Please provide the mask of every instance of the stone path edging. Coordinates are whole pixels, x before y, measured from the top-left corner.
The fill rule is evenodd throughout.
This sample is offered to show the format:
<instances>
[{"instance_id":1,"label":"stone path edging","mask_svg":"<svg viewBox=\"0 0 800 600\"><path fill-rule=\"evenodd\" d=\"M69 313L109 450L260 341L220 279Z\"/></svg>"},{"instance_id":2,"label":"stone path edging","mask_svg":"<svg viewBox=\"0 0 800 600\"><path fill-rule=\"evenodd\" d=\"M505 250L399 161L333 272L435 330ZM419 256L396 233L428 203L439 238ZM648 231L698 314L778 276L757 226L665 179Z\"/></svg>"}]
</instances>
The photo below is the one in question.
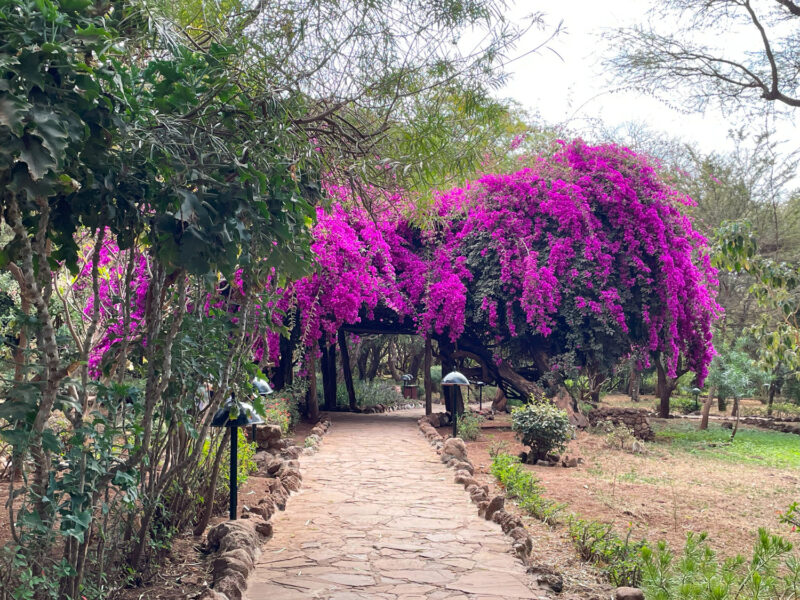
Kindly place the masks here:
<instances>
[{"instance_id":1,"label":"stone path edging","mask_svg":"<svg viewBox=\"0 0 800 600\"><path fill-rule=\"evenodd\" d=\"M449 438L445 440L432 425L428 417L422 417L418 422L420 430L429 442L441 456L441 461L455 470L454 482L462 485L469 494L473 503L477 505L479 515L500 525L504 533L512 539L512 546L515 553L526 566L532 550L532 539L520 517L504 510L505 495L497 495L489 500L489 488L485 485L481 486L474 476L474 468L468 457L465 442L460 438Z\"/></svg>"},{"instance_id":2,"label":"stone path edging","mask_svg":"<svg viewBox=\"0 0 800 600\"><path fill-rule=\"evenodd\" d=\"M205 545L208 550L217 554L212 563L213 585L201 595L198 600L242 600L247 586L247 579L253 570L261 552L261 547L273 537L273 526L270 520L276 510L284 510L290 494L299 490L302 480L297 459L300 454L312 454L318 451L322 438L332 425L328 419L317 424L311 431L302 450L291 444L289 439L280 437L280 429L275 426L268 426L257 429L256 441L262 453L272 455L271 461L262 456L259 472L273 478L269 485L269 492L254 506L245 506L241 520L226 521L213 527L207 532Z\"/></svg>"}]
</instances>

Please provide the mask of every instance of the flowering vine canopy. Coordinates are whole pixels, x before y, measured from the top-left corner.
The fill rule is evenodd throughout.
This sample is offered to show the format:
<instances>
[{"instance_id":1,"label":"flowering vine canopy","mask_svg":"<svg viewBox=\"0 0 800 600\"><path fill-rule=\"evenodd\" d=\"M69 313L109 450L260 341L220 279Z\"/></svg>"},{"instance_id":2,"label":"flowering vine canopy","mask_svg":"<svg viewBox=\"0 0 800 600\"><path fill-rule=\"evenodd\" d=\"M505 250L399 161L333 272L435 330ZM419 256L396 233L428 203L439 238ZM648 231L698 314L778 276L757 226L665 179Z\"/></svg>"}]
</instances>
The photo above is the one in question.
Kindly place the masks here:
<instances>
[{"instance_id":1,"label":"flowering vine canopy","mask_svg":"<svg viewBox=\"0 0 800 600\"><path fill-rule=\"evenodd\" d=\"M540 157L529 167L512 174L487 174L467 186L436 194L434 226L421 230L404 214L402 196L390 196L369 211L348 188L328 184L329 206L318 207L311 248L317 262L312 274L271 291L265 305L274 325L284 325L286 312L296 310L303 343L311 349L325 335L331 340L340 327L375 318L375 310L390 311L398 321L409 321L422 335L433 335L457 344L468 339L486 349L498 363L509 358L508 348L538 348L551 357L570 352L581 364L602 363L631 354L646 357L661 352L672 375L680 359L703 380L713 355L711 324L721 311L715 300L716 273L709 260L707 244L680 209L692 201L668 185L648 159L616 145L591 146L579 140L564 144L550 156ZM266 348L270 362L278 361L278 334L264 328L263 339L253 341L260 358Z\"/></svg>"},{"instance_id":2,"label":"flowering vine canopy","mask_svg":"<svg viewBox=\"0 0 800 600\"><path fill-rule=\"evenodd\" d=\"M374 218L334 188L332 207L318 210L313 249L318 261L317 272L294 286L305 329L312 340L369 317L381 303L402 319L412 319L421 334L445 335L456 342L465 334L479 338L485 346L498 348L511 339L537 340L553 354L573 351L586 362L603 351L611 355L665 353L670 371L674 372L680 356L703 380L713 353L711 325L720 310L715 300L716 273L710 264L706 242L680 209L692 201L666 184L648 160L615 145L591 146L577 140L529 167L513 174L485 175L473 184L437 195L435 210L440 218L430 231L421 231L391 210Z\"/></svg>"}]
</instances>

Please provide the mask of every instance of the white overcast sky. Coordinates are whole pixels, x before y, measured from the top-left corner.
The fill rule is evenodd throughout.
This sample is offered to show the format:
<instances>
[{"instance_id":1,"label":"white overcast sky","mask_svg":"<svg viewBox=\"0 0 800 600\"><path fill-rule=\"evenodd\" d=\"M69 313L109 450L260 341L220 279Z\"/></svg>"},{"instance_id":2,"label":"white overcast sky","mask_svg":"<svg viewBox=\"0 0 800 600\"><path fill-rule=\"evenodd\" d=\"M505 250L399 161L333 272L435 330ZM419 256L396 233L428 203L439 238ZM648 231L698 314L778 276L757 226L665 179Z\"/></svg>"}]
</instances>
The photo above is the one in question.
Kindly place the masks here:
<instances>
[{"instance_id":1,"label":"white overcast sky","mask_svg":"<svg viewBox=\"0 0 800 600\"><path fill-rule=\"evenodd\" d=\"M691 113L671 108L655 98L640 93L615 91L615 83L602 67L602 59L614 53L600 37L603 31L644 22L650 2L646 0L562 0L546 2L530 0L515 0L510 17L516 21L533 11L543 11L550 31L562 20L564 30L550 45L560 56L546 49L514 61L509 67L511 78L499 94L516 100L533 113L538 113L547 123L565 123L580 131L590 119L601 119L609 126L614 127L630 121L644 122L655 131L662 131L696 144L704 151L726 149L731 146L727 131L741 126L741 118L722 114L718 109L709 109L703 114ZM800 147L800 133L794 124L782 120L779 124L778 137L794 148ZM715 42L722 40L726 47L740 47L749 41L750 31L738 32L719 32ZM529 32L515 50L521 55L542 42L544 36L541 31L534 30Z\"/></svg>"}]
</instances>

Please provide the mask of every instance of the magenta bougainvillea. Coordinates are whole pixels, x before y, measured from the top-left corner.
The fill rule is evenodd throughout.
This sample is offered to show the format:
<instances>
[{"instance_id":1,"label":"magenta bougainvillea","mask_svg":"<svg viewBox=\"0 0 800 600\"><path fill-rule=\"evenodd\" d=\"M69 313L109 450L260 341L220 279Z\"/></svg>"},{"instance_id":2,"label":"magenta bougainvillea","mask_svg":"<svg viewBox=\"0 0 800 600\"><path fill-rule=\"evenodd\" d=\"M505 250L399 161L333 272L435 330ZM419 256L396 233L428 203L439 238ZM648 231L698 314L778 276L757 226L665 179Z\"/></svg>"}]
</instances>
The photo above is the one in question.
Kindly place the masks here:
<instances>
[{"instance_id":1,"label":"magenta bougainvillea","mask_svg":"<svg viewBox=\"0 0 800 600\"><path fill-rule=\"evenodd\" d=\"M384 211L379 218L338 202L325 212L320 209L314 248L319 268L311 278L297 284L300 308L312 341L367 316L381 303L402 317L412 319L421 333L432 332L457 340L466 330L480 331L496 342L517 337L559 338L558 351L573 351L589 360L591 346L611 342L618 346L610 355L665 353L669 370L674 372L680 356L703 379L712 356L711 325L720 310L715 300L716 274L709 261L706 242L680 210L693 201L665 184L651 163L627 149L612 145L591 146L579 141L563 145L550 157L538 159L531 167L512 174L487 174L471 184L438 195L435 206L440 220L430 232L420 232L394 211ZM592 336L578 333L582 329L602 332ZM595 354L610 350L595 346Z\"/></svg>"},{"instance_id":2,"label":"magenta bougainvillea","mask_svg":"<svg viewBox=\"0 0 800 600\"><path fill-rule=\"evenodd\" d=\"M513 174L487 174L470 184L436 195L434 224L424 232L411 223L409 205L401 195L369 191L369 203L354 195L347 186L326 185L330 205L318 208L312 247L316 260L312 274L270 292L270 301L256 307L280 325L286 312L296 307L304 345L313 349L321 337L332 341L340 326L372 318L377 308L391 311L399 319L409 319L422 334L434 333L456 342L466 334L496 348L514 339L544 346L551 354L571 352L587 364L601 356L664 354L673 374L680 356L703 380L713 353L710 328L720 309L715 302L716 273L710 264L705 241L680 210L692 201L667 185L647 159L615 145L591 146L576 140ZM266 349L270 361L277 361L278 337L273 332L253 343L259 361ZM135 287L136 311L147 289ZM109 294L117 294L112 277L108 277ZM111 331L110 344L121 335ZM102 343L94 352L104 352Z\"/></svg>"}]
</instances>

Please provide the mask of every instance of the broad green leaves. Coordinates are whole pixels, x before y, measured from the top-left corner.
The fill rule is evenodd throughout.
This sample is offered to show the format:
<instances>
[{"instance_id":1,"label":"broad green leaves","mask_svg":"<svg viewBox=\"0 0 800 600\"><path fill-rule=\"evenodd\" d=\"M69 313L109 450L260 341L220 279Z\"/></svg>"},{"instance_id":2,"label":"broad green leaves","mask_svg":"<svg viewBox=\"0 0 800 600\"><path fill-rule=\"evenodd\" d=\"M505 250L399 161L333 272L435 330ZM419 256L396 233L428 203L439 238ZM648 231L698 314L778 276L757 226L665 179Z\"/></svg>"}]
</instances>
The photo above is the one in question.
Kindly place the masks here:
<instances>
[{"instance_id":1,"label":"broad green leaves","mask_svg":"<svg viewBox=\"0 0 800 600\"><path fill-rule=\"evenodd\" d=\"M749 328L749 333L759 342L758 349L759 359L772 369L781 365L790 372L800 372L800 267L795 264L774 261L759 254L755 235L748 223L725 223L717 232L715 263L720 267L736 273L749 274L754 280L749 291L767 311L760 319Z\"/></svg>"}]
</instances>

